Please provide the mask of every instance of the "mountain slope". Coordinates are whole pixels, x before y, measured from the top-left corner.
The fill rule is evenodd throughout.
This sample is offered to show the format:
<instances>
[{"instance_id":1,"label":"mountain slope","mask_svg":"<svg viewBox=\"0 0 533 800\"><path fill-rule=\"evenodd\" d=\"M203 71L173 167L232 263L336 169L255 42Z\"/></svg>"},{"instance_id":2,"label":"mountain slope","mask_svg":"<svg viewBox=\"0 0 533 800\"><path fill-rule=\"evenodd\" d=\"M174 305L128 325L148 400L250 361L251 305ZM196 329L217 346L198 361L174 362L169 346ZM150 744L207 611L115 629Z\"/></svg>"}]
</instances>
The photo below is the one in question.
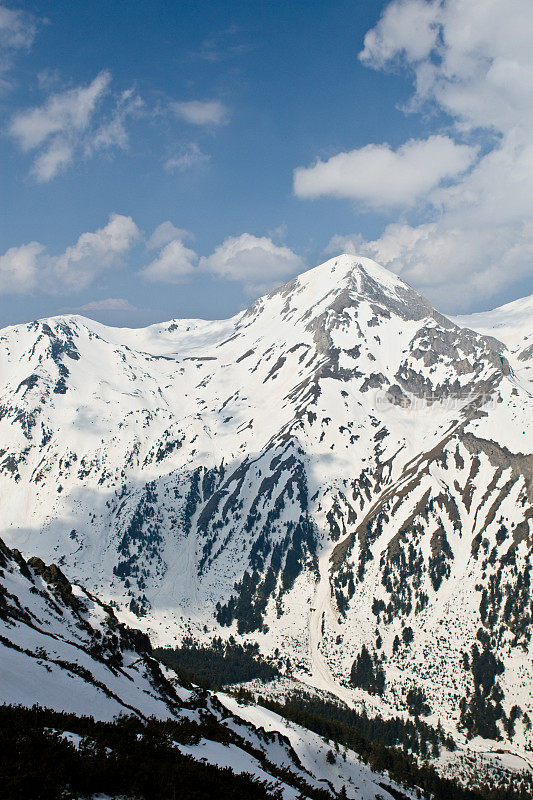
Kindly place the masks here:
<instances>
[{"instance_id":1,"label":"mountain slope","mask_svg":"<svg viewBox=\"0 0 533 800\"><path fill-rule=\"evenodd\" d=\"M470 328L484 335L494 336L505 344L509 352L508 357L517 375L533 384L533 333L532 329L533 311L533 295L512 302L491 311L457 317L454 321L461 326Z\"/></svg>"},{"instance_id":2,"label":"mountain slope","mask_svg":"<svg viewBox=\"0 0 533 800\"><path fill-rule=\"evenodd\" d=\"M148 636L119 624L112 610L78 585L72 585L56 565L47 566L36 556L26 561L18 551L11 551L0 539L0 702L13 705L41 706L41 710L2 709L2 787L6 797L63 797L62 786L73 760L49 734L55 732L82 753L75 771L89 774L91 768L108 782L96 787L107 789L111 773L120 774L125 750L146 738L152 770L168 761L169 767L182 774L187 765L178 759L179 754L244 775L279 790L285 800L307 797L325 800L345 785L347 797L392 800L400 786L364 764L354 752L347 750L343 759L327 759L329 747L319 736L300 726L289 725L276 715L251 705L243 715L237 702L225 695L217 696L180 685L175 675L151 658ZM119 715L132 715L141 721L102 730L91 719L111 721ZM98 752L94 737L103 734L108 762L94 760ZM39 775L39 764L50 747L51 753L45 774ZM117 787L121 796L129 791L125 776ZM232 782L226 773L219 778L225 790ZM195 787L198 797L212 796L212 789L203 795L201 783ZM247 788L237 782L232 798ZM415 795L402 789L402 797L408 800ZM198 780L203 778L201 771L192 771ZM158 726L154 719L172 724ZM148 757L140 750L138 759ZM270 791L256 796L273 796ZM269 718L267 733L264 718Z\"/></svg>"},{"instance_id":3,"label":"mountain slope","mask_svg":"<svg viewBox=\"0 0 533 800\"><path fill-rule=\"evenodd\" d=\"M151 647L148 637L139 631L130 629L119 623L110 607L103 604L79 585L72 585L58 567L53 564L47 567L40 558L34 557L26 561L17 550L11 552L0 539L0 606L1 702L32 706L37 702L42 706L78 714L90 714L99 719L111 720L119 714L134 714L164 718L175 715L190 693L183 689L177 689L164 676L158 663L150 657Z\"/></svg>"},{"instance_id":4,"label":"mountain slope","mask_svg":"<svg viewBox=\"0 0 533 800\"><path fill-rule=\"evenodd\" d=\"M342 256L301 275L228 321L181 320L139 330L113 329L79 317L60 317L0 331L0 488L4 509L2 534L9 543L67 565L74 578L116 604L122 615L167 645L189 633L200 639L236 635L258 641L263 652L310 684L382 714L409 713L416 695L431 723L473 737L504 740L521 755L531 743L531 602L532 398L528 383L516 372L504 342L450 322L405 283L370 260Z\"/></svg>"}]
</instances>

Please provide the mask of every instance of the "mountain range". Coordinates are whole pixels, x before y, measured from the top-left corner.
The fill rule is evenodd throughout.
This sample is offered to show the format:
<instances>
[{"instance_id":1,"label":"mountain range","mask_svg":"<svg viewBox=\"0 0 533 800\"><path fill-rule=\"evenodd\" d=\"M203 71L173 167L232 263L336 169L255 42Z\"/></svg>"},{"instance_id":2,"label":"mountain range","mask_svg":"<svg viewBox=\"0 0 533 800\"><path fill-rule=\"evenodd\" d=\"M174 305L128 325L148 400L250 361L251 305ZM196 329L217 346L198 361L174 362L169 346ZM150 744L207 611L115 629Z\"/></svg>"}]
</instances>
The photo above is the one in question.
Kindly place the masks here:
<instances>
[{"instance_id":1,"label":"mountain range","mask_svg":"<svg viewBox=\"0 0 533 800\"><path fill-rule=\"evenodd\" d=\"M157 646L173 646L188 635L203 643L218 637L251 641L288 678L382 717L403 714L442 728L477 753L504 748L520 764L531 762L533 702L531 569L533 476L533 298L525 298L491 312L449 319L399 278L368 259L343 255L304 273L227 321L175 320L141 329L117 329L71 314L0 330L0 534L10 547L55 563L91 596L98 595L122 621L146 631Z\"/></svg>"}]
</instances>

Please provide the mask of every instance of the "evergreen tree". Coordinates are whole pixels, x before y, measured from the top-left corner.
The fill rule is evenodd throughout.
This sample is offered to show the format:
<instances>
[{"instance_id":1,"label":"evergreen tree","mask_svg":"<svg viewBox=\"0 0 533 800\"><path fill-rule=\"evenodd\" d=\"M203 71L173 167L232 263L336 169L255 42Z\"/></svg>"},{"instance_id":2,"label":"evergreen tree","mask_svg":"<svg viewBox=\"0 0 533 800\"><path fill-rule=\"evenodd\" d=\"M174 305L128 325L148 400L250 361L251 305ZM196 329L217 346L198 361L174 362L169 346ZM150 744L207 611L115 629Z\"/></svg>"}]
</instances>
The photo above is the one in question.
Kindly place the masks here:
<instances>
[{"instance_id":1,"label":"evergreen tree","mask_svg":"<svg viewBox=\"0 0 533 800\"><path fill-rule=\"evenodd\" d=\"M372 694L382 694L384 689L385 681L385 675L381 666L373 656L372 657L365 645L363 645L361 652L356 658L352 666L350 682L356 687L363 689Z\"/></svg>"}]
</instances>

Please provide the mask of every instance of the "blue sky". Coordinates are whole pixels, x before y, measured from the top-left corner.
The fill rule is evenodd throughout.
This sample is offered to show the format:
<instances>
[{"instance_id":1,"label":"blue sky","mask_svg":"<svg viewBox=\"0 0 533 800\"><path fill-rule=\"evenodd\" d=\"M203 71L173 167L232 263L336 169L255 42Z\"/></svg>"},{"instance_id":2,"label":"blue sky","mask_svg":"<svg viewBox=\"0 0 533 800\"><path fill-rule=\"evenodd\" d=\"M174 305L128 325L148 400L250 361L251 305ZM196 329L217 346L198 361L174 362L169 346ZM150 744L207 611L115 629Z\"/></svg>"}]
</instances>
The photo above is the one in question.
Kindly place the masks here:
<instances>
[{"instance_id":1,"label":"blue sky","mask_svg":"<svg viewBox=\"0 0 533 800\"><path fill-rule=\"evenodd\" d=\"M446 312L482 310L530 293L533 255L532 54L533 16L529 0L469 0L371 2L237 1L217 2L60 2L56 0L0 6L0 85L3 204L0 243L0 325L65 312L81 313L114 324L138 325L176 317L222 317L235 313L263 292L340 251L368 254L402 276Z\"/></svg>"}]
</instances>

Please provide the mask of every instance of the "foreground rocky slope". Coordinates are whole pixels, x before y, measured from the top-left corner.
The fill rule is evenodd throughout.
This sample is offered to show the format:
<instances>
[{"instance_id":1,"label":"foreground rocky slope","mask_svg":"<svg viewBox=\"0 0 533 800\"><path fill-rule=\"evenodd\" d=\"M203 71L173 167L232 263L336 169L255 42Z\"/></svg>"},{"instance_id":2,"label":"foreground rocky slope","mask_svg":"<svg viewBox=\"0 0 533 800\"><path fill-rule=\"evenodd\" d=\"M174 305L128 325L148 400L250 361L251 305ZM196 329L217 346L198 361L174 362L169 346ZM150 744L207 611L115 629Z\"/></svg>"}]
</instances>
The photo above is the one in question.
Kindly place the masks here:
<instances>
[{"instance_id":1,"label":"foreground rocky slope","mask_svg":"<svg viewBox=\"0 0 533 800\"><path fill-rule=\"evenodd\" d=\"M496 748L498 739L525 759L532 744L531 550L532 546L532 400L527 347L515 355L503 341L449 321L400 279L368 260L342 256L304 274L228 321L180 320L139 330L116 330L79 317L61 317L5 329L0 334L0 487L3 511L2 535L12 545L67 566L70 574L166 645L191 632L197 639L235 635L253 640L284 670L353 704L365 702L370 712L416 714L470 739L473 747Z\"/></svg>"},{"instance_id":2,"label":"foreground rocky slope","mask_svg":"<svg viewBox=\"0 0 533 800\"><path fill-rule=\"evenodd\" d=\"M148 636L119 624L111 609L78 585L71 584L56 565L47 566L36 556L26 561L18 551L10 551L0 539L0 703L29 708L34 705L66 713L58 716L46 711L2 708L2 755L0 762L3 797L71 797L64 785L73 756L68 747L81 752L73 772L87 772L85 785L98 784L99 773L113 786L113 774L119 775L131 748L139 747L138 759L145 759L150 772L168 761L168 771L175 770L181 787L192 779L197 798L211 796L216 775L189 768L182 756L248 777L253 787L234 781L226 772L218 777L221 797L250 796L255 783L267 788L253 797L271 797L276 788L286 800L295 800L299 797L326 800L344 788L347 797L371 800L415 797L412 793L365 765L352 750L345 750L343 758L333 756L329 744L313 732L287 723L276 714L252 705L244 712L234 699L222 694L218 696L181 685L175 674L151 658ZM120 715L131 715L141 722L100 730L85 716L109 722ZM145 796L167 797L162 783L158 790L149 779ZM118 793L123 797L130 786L127 775L118 781ZM172 722L166 727L156 724L158 720ZM212 788L203 793L204 783ZM130 773L137 768L132 761Z\"/></svg>"},{"instance_id":3,"label":"foreground rocky slope","mask_svg":"<svg viewBox=\"0 0 533 800\"><path fill-rule=\"evenodd\" d=\"M136 714L142 717L155 716L162 718L174 715L181 708L181 700L189 693L174 686L166 679L158 662L151 658L151 644L146 634L130 629L118 622L112 610L79 585L72 585L56 565L46 566L40 558L32 557L27 562L17 550L10 551L0 539L0 657L1 665L0 702L30 707L37 703L42 706L78 714L90 714L98 719L111 720L119 714Z\"/></svg>"}]
</instances>

